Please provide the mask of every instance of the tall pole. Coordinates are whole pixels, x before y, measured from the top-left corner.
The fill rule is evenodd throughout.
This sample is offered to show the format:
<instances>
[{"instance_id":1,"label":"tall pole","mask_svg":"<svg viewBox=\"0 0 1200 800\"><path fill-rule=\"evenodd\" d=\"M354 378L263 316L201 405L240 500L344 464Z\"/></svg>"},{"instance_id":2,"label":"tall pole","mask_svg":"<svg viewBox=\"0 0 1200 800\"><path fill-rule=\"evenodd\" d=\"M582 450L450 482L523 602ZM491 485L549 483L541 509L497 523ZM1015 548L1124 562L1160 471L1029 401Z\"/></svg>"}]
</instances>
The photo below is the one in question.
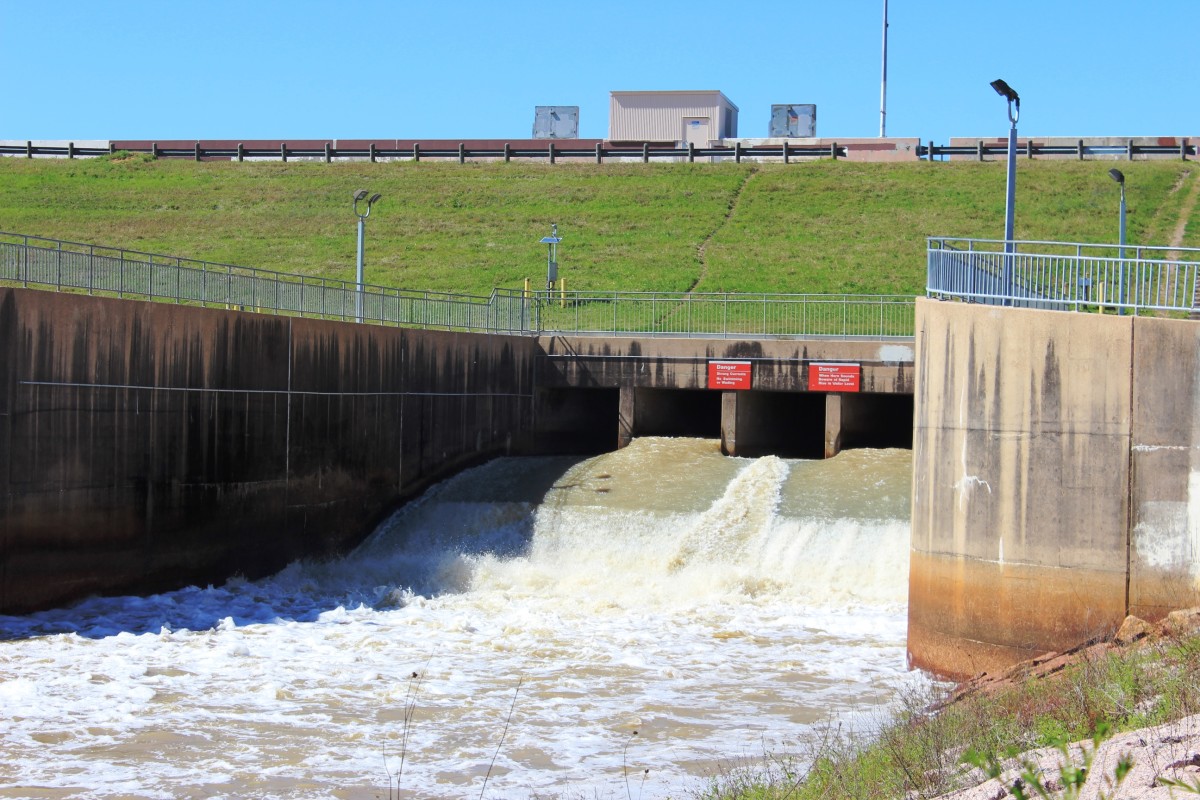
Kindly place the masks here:
<instances>
[{"instance_id":1,"label":"tall pole","mask_svg":"<svg viewBox=\"0 0 1200 800\"><path fill-rule=\"evenodd\" d=\"M1119 313L1124 315L1125 309L1124 305L1126 300L1125 291L1125 256L1126 234L1126 203L1125 186L1122 181L1121 187L1119 232L1120 260L1119 280L1120 282L1118 300L1120 305Z\"/></svg>"},{"instance_id":2,"label":"tall pole","mask_svg":"<svg viewBox=\"0 0 1200 800\"><path fill-rule=\"evenodd\" d=\"M364 261L364 253L365 215L358 215L357 237L356 300L356 320L360 324L363 320Z\"/></svg>"},{"instance_id":3,"label":"tall pole","mask_svg":"<svg viewBox=\"0 0 1200 800\"><path fill-rule=\"evenodd\" d=\"M372 206L382 197L378 192L368 198L368 191L364 189L353 192L354 212L358 218L357 237L355 312L356 321L362 323L364 318L363 297L365 288L364 283L364 256L365 220L370 214ZM366 202L366 210L359 212L359 202Z\"/></svg>"},{"instance_id":4,"label":"tall pole","mask_svg":"<svg viewBox=\"0 0 1200 800\"><path fill-rule=\"evenodd\" d=\"M1008 138L1007 159L1006 204L1005 238L1006 242L1006 252L1014 252L1014 208L1015 202L1017 133L1016 118L1011 115L1011 103L1010 105L1010 118L1011 124Z\"/></svg>"},{"instance_id":5,"label":"tall pole","mask_svg":"<svg viewBox=\"0 0 1200 800\"><path fill-rule=\"evenodd\" d=\"M1115 168L1109 170L1109 176L1120 185L1119 228L1119 252L1117 296L1118 300L1118 314L1125 314L1125 267L1126 223L1126 215L1127 209L1126 204L1125 177L1121 171Z\"/></svg>"},{"instance_id":6,"label":"tall pole","mask_svg":"<svg viewBox=\"0 0 1200 800\"><path fill-rule=\"evenodd\" d=\"M880 118L880 138L886 137L886 100L887 66L888 12L888 1L884 0L883 5L882 53L881 97Z\"/></svg>"},{"instance_id":7,"label":"tall pole","mask_svg":"<svg viewBox=\"0 0 1200 800\"><path fill-rule=\"evenodd\" d=\"M1010 127L1007 151L1006 211L1005 220L1005 254L1002 281L1003 301L1004 305L1011 305L1013 284L1012 265L1012 257L1015 252L1014 231L1014 219L1017 149L1017 123L1020 111L1020 99L1018 93L1003 80L997 79L990 84L997 93L1006 99Z\"/></svg>"}]
</instances>

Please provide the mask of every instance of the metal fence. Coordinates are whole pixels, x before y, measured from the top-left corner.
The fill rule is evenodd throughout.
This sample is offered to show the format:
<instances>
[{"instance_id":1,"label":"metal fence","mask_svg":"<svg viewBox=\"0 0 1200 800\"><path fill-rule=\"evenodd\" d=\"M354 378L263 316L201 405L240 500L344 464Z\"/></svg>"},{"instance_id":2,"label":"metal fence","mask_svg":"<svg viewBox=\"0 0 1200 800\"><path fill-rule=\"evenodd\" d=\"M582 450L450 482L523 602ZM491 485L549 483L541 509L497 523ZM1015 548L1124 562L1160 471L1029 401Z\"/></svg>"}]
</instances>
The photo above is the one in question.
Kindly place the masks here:
<instances>
[{"instance_id":1,"label":"metal fence","mask_svg":"<svg viewBox=\"0 0 1200 800\"><path fill-rule=\"evenodd\" d=\"M618 333L654 336L744 338L807 336L850 338L910 338L914 332L914 299L910 296L616 292L565 292L547 297L539 306L541 330L577 335Z\"/></svg>"},{"instance_id":2,"label":"metal fence","mask_svg":"<svg viewBox=\"0 0 1200 800\"><path fill-rule=\"evenodd\" d=\"M1200 272L1200 249L1026 241L1012 242L1011 252L1006 252L1006 242L999 240L929 238L927 253L927 292L930 296L953 297L976 302L1062 310L1116 310L1122 313L1170 312L1189 313L1197 310L1197 277Z\"/></svg>"},{"instance_id":3,"label":"metal fence","mask_svg":"<svg viewBox=\"0 0 1200 800\"><path fill-rule=\"evenodd\" d=\"M265 312L305 317L346 320L407 327L525 333L530 329L531 304L517 295L501 293L486 297L396 289L348 282L16 234L0 233L0 281L34 288L84 292L88 294Z\"/></svg>"},{"instance_id":4,"label":"metal fence","mask_svg":"<svg viewBox=\"0 0 1200 800\"><path fill-rule=\"evenodd\" d=\"M87 244L0 232L0 283L96 295L398 326L513 334L623 335L735 338L797 337L906 338L913 336L914 300L907 296L614 292L527 293L519 289L496 289L487 297L380 287L347 282Z\"/></svg>"}]
</instances>

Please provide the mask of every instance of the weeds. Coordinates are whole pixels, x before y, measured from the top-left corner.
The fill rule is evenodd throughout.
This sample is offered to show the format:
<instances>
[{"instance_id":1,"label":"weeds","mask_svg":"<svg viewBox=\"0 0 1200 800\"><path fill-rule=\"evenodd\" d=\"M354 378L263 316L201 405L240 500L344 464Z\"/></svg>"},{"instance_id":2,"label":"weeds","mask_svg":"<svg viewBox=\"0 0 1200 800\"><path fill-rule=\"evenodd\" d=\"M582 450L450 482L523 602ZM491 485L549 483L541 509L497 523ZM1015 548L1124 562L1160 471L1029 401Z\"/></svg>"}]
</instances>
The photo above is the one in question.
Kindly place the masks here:
<instances>
[{"instance_id":1,"label":"weeds","mask_svg":"<svg viewBox=\"0 0 1200 800\"><path fill-rule=\"evenodd\" d=\"M384 767L388 778L388 799L399 798L399 790L407 752L412 720L416 705L416 699L423 676L414 670L409 679L402 714L402 729L400 747L400 763L394 779L387 763L387 756L386 739L383 748ZM426 672L429 666L426 662ZM393 796L393 787L395 792Z\"/></svg>"},{"instance_id":2,"label":"weeds","mask_svg":"<svg viewBox=\"0 0 1200 800\"><path fill-rule=\"evenodd\" d=\"M496 750L493 755L487 771L484 777L480 794L480 800L482 799L496 760L505 740L511 721L518 695L523 682L523 677L518 682L517 686L514 691L512 702Z\"/></svg>"},{"instance_id":3,"label":"weeds","mask_svg":"<svg viewBox=\"0 0 1200 800\"><path fill-rule=\"evenodd\" d=\"M935 691L917 691L901 697L898 711L871 735L846 733L840 726L827 725L807 752L798 754L797 761L810 765L806 771L790 770L796 780L784 780L778 766L767 764L755 776L739 770L716 778L701 796L710 800L813 800L826 797L876 799L935 797L978 782L979 772L972 765L990 773L1013 754L1050 746L1062 754L1059 775L1044 782L1027 764L1019 764L1012 793L1028 798L1048 797L1051 790L1071 798L1085 779L1101 735L1146 727L1200 713L1200 633L1125 650L1097 651L1050 677L1016 682L988 693L978 692L954 703ZM1126 759L1117 762L1104 791L1113 791L1133 765ZM1159 778L1161 784L1200 794L1200 785ZM1066 751L1063 743L1091 739L1092 747Z\"/></svg>"},{"instance_id":4,"label":"weeds","mask_svg":"<svg viewBox=\"0 0 1200 800\"><path fill-rule=\"evenodd\" d=\"M1109 735L1108 725L1101 725L1093 735L1091 748L1083 747L1080 751L1080 763L1077 764L1067 741L1063 738L1055 746L1061 756L1059 767L1059 782L1045 780L1041 767L1030 758L1025 758L1020 762L1021 770L1018 777L1004 787L1018 800L1032 800L1031 789L1043 800L1052 800L1052 792L1056 796L1061 790L1063 800L1077 800L1087 780L1096 752L1100 745ZM979 768L991 779L1001 780L1004 770L1001 761L993 755L985 755L972 750L964 755L963 762ZM1115 768L1114 775L1107 779L1109 789L1115 790L1133 767L1133 760L1127 756L1122 756ZM1111 796L1100 791L1099 796L1101 800L1106 800ZM1018 754L1010 751L1009 758L1015 758Z\"/></svg>"}]
</instances>

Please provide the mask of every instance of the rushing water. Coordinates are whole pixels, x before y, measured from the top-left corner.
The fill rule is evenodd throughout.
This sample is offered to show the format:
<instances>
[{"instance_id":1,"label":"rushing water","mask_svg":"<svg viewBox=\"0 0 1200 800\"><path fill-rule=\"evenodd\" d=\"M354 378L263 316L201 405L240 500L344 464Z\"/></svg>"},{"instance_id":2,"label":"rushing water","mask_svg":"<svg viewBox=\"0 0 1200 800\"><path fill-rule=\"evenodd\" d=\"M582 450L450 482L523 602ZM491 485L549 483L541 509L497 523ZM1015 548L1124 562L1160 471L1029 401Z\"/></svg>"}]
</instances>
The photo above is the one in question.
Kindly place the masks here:
<instances>
[{"instance_id":1,"label":"rushing water","mask_svg":"<svg viewBox=\"0 0 1200 800\"><path fill-rule=\"evenodd\" d=\"M594 459L499 459L441 484L387 522L353 554L335 563L293 565L272 579L153 596L95 599L66 610L0 619L0 797L389 797L479 797L486 777L486 797L679 797L731 762L794 750L816 722L852 719L887 702L907 675L904 668L910 454L903 450L851 450L827 461L724 458L713 441L649 438Z\"/></svg>"}]
</instances>

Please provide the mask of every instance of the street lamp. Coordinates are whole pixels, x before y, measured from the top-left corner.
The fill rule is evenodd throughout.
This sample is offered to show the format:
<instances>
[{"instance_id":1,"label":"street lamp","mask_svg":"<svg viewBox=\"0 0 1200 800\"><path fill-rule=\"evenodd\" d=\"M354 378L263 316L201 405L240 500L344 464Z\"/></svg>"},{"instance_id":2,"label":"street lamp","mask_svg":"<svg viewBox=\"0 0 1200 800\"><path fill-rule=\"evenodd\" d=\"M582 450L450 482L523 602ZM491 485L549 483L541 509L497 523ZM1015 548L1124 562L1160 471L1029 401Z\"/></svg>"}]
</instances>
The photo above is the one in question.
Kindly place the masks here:
<instances>
[{"instance_id":1,"label":"street lamp","mask_svg":"<svg viewBox=\"0 0 1200 800\"><path fill-rule=\"evenodd\" d=\"M1118 275L1118 314L1124 314L1125 290L1125 255L1126 233L1126 210L1125 177L1120 170L1114 168L1109 170L1109 176L1120 185L1119 234L1120 257Z\"/></svg>"},{"instance_id":2,"label":"street lamp","mask_svg":"<svg viewBox=\"0 0 1200 800\"><path fill-rule=\"evenodd\" d=\"M1021 102L1019 96L1004 80L998 79L989 84L997 93L1006 99L1010 126L1007 151L1007 177L1006 188L1005 259L1003 280L1006 306L1011 303L1012 285L1011 254L1015 252L1014 237L1014 215L1016 171L1017 124Z\"/></svg>"},{"instance_id":3,"label":"street lamp","mask_svg":"<svg viewBox=\"0 0 1200 800\"><path fill-rule=\"evenodd\" d=\"M358 218L357 241L357 259L356 282L357 286L356 301L356 322L363 322L364 261L364 250L365 220L370 214L373 204L381 199L381 194L377 193L369 197L367 189L359 189L353 193L354 212ZM359 212L359 203L366 200L366 211Z\"/></svg>"}]
</instances>

